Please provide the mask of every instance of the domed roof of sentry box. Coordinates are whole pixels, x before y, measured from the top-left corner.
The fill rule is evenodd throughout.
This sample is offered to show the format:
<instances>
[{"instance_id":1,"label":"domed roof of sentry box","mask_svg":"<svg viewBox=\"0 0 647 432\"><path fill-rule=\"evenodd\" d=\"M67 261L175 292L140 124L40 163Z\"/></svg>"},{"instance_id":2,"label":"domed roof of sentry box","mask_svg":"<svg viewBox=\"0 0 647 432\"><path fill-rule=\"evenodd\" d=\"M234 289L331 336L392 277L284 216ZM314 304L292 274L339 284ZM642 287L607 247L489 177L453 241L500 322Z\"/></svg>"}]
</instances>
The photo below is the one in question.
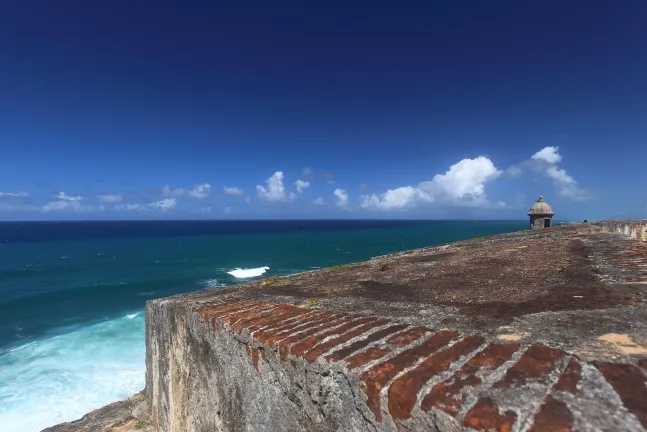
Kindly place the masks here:
<instances>
[{"instance_id":1,"label":"domed roof of sentry box","mask_svg":"<svg viewBox=\"0 0 647 432\"><path fill-rule=\"evenodd\" d=\"M529 211L528 215L555 215L550 205L544 201L543 197L541 194L535 204L533 204Z\"/></svg>"}]
</instances>

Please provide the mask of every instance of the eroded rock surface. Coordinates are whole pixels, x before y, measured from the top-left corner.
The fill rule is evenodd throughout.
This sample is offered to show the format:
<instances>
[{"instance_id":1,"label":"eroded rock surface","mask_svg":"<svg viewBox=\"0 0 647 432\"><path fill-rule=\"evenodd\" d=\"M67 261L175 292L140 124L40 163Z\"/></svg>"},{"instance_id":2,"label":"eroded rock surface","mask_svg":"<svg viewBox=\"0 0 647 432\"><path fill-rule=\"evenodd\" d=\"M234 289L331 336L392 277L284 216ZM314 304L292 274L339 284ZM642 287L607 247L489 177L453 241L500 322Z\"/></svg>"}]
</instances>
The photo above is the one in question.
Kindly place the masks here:
<instances>
[{"instance_id":1,"label":"eroded rock surface","mask_svg":"<svg viewBox=\"0 0 647 432\"><path fill-rule=\"evenodd\" d=\"M126 399L108 405L102 408L92 411L80 419L75 421L60 424L43 430L42 432L152 432L153 430L147 411L148 402L143 391Z\"/></svg>"}]
</instances>

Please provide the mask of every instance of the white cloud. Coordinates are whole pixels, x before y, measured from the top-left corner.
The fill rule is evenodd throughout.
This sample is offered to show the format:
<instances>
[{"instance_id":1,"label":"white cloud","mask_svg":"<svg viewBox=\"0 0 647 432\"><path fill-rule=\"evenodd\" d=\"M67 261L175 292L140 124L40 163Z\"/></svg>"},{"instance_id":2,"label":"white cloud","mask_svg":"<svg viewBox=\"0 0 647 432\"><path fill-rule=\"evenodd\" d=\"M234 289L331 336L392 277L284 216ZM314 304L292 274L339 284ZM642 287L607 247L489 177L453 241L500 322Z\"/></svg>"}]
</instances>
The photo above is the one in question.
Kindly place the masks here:
<instances>
[{"instance_id":1,"label":"white cloud","mask_svg":"<svg viewBox=\"0 0 647 432\"><path fill-rule=\"evenodd\" d=\"M209 197L211 193L211 185L206 183L205 184L197 185L191 190L187 194L192 197L201 199Z\"/></svg>"},{"instance_id":2,"label":"white cloud","mask_svg":"<svg viewBox=\"0 0 647 432\"><path fill-rule=\"evenodd\" d=\"M590 194L579 187L577 181L564 170L557 166L562 161L562 157L559 153L559 147L555 146L548 146L534 153L530 159L508 168L507 173L514 177L518 177L522 175L525 170L529 169L543 174L552 179L558 194L565 197L576 200L584 200L590 198Z\"/></svg>"},{"instance_id":3,"label":"white cloud","mask_svg":"<svg viewBox=\"0 0 647 432\"><path fill-rule=\"evenodd\" d=\"M326 203L324 199L320 197L316 199L313 202L314 205L325 205Z\"/></svg>"},{"instance_id":4,"label":"white cloud","mask_svg":"<svg viewBox=\"0 0 647 432\"><path fill-rule=\"evenodd\" d=\"M447 172L435 175L431 181L421 182L417 187L411 186L405 186L390 190L380 195L374 194L361 196L361 206L368 209L389 210L412 208L421 204L439 201L460 205L477 206L485 206L489 205L485 191L485 185L498 177L501 173L488 158L480 156L473 159L464 159L451 166Z\"/></svg>"},{"instance_id":5,"label":"white cloud","mask_svg":"<svg viewBox=\"0 0 647 432\"><path fill-rule=\"evenodd\" d=\"M47 212L64 211L74 211L79 212L86 211L99 210L90 205L84 205L80 202L84 199L80 196L72 196L68 195L64 192L59 192L54 196L55 200L46 204L41 207L41 211L47 213Z\"/></svg>"},{"instance_id":6,"label":"white cloud","mask_svg":"<svg viewBox=\"0 0 647 432\"><path fill-rule=\"evenodd\" d=\"M80 196L70 196L68 195L64 192L60 192L54 196L58 200L69 202L77 202L82 200L83 198Z\"/></svg>"},{"instance_id":7,"label":"white cloud","mask_svg":"<svg viewBox=\"0 0 647 432\"><path fill-rule=\"evenodd\" d=\"M229 187L225 186L223 189L226 194L233 196L242 196L245 194L243 189L235 186Z\"/></svg>"},{"instance_id":8,"label":"white cloud","mask_svg":"<svg viewBox=\"0 0 647 432\"><path fill-rule=\"evenodd\" d=\"M142 211L151 210L168 211L175 207L177 203L176 198L169 198L145 204L121 204L114 207L115 210L130 211Z\"/></svg>"},{"instance_id":9,"label":"white cloud","mask_svg":"<svg viewBox=\"0 0 647 432\"><path fill-rule=\"evenodd\" d=\"M228 206L224 208L223 211L224 214L231 214L233 212L233 208L230 206Z\"/></svg>"},{"instance_id":10,"label":"white cloud","mask_svg":"<svg viewBox=\"0 0 647 432\"><path fill-rule=\"evenodd\" d=\"M424 202L434 202L434 195L417 188L409 186L404 186L393 190L389 190L380 197L375 194L361 196L361 207L369 209L392 210L397 209L401 209L409 207L414 207L418 204Z\"/></svg>"},{"instance_id":11,"label":"white cloud","mask_svg":"<svg viewBox=\"0 0 647 432\"><path fill-rule=\"evenodd\" d=\"M163 211L167 211L175 207L177 203L175 198L169 198L161 200L155 202L149 203L148 206L153 209L158 209Z\"/></svg>"},{"instance_id":12,"label":"white cloud","mask_svg":"<svg viewBox=\"0 0 647 432\"><path fill-rule=\"evenodd\" d=\"M297 187L297 192L301 193L302 191L310 186L310 182L306 181L298 180L295 183L296 189Z\"/></svg>"},{"instance_id":13,"label":"white cloud","mask_svg":"<svg viewBox=\"0 0 647 432\"><path fill-rule=\"evenodd\" d=\"M0 197L15 198L20 198L29 196L29 194L28 192L20 191L15 193L7 192L0 192Z\"/></svg>"},{"instance_id":14,"label":"white cloud","mask_svg":"<svg viewBox=\"0 0 647 432\"><path fill-rule=\"evenodd\" d=\"M562 159L561 155L558 152L558 147L548 146L539 151L532 155L531 159L536 160L542 160L550 164L555 164L559 163Z\"/></svg>"},{"instance_id":15,"label":"white cloud","mask_svg":"<svg viewBox=\"0 0 647 432\"><path fill-rule=\"evenodd\" d=\"M120 202L123 200L123 196L121 194L117 193L118 194L101 194L97 195L98 200L104 203L113 203Z\"/></svg>"},{"instance_id":16,"label":"white cloud","mask_svg":"<svg viewBox=\"0 0 647 432\"><path fill-rule=\"evenodd\" d=\"M285 202L295 197L294 193L287 194L285 188L283 180L284 179L284 175L282 171L277 171L270 177L266 181L267 188L260 185L256 186L258 197L266 201L277 202Z\"/></svg>"},{"instance_id":17,"label":"white cloud","mask_svg":"<svg viewBox=\"0 0 647 432\"><path fill-rule=\"evenodd\" d=\"M346 207L348 204L348 194L345 190L337 188L333 193L337 199L337 205L341 207Z\"/></svg>"},{"instance_id":18,"label":"white cloud","mask_svg":"<svg viewBox=\"0 0 647 432\"><path fill-rule=\"evenodd\" d=\"M444 174L439 174L435 175L431 182L424 182L420 186L423 190L427 190L434 193L436 196L440 195L453 201L468 199L485 198L485 183L497 178L502 173L494 165L491 160L482 156L472 159L464 159L457 163L451 166L449 170Z\"/></svg>"},{"instance_id":19,"label":"white cloud","mask_svg":"<svg viewBox=\"0 0 647 432\"><path fill-rule=\"evenodd\" d=\"M172 188L166 184L162 189L162 194L165 196L176 197L187 196L200 199L206 198L210 196L211 192L211 185L207 183L196 185L191 189L176 188Z\"/></svg>"}]
</instances>

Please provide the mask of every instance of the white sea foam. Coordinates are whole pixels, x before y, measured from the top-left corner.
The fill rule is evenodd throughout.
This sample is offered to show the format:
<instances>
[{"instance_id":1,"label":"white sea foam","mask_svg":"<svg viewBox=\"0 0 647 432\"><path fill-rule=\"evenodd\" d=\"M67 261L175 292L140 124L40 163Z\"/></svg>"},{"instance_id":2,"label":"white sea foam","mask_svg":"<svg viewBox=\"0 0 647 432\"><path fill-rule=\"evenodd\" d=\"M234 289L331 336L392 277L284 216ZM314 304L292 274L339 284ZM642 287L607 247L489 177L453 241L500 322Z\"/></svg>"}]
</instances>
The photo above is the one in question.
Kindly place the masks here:
<instances>
[{"instance_id":1,"label":"white sea foam","mask_svg":"<svg viewBox=\"0 0 647 432\"><path fill-rule=\"evenodd\" d=\"M215 278L213 279L204 280L203 282L202 282L206 288L217 288L221 287L226 286L226 284L219 282L219 280Z\"/></svg>"},{"instance_id":2,"label":"white sea foam","mask_svg":"<svg viewBox=\"0 0 647 432\"><path fill-rule=\"evenodd\" d=\"M248 269L242 269L238 268L234 270L226 272L234 277L239 278L248 278L261 276L263 274L270 268L265 266L263 267Z\"/></svg>"},{"instance_id":3,"label":"white sea foam","mask_svg":"<svg viewBox=\"0 0 647 432\"><path fill-rule=\"evenodd\" d=\"M4 432L26 432L37 431L61 422L70 421L81 417L90 411L126 397L143 389L145 382L144 316L141 312L89 326L75 329L48 339L34 341L0 354L0 429Z\"/></svg>"}]
</instances>

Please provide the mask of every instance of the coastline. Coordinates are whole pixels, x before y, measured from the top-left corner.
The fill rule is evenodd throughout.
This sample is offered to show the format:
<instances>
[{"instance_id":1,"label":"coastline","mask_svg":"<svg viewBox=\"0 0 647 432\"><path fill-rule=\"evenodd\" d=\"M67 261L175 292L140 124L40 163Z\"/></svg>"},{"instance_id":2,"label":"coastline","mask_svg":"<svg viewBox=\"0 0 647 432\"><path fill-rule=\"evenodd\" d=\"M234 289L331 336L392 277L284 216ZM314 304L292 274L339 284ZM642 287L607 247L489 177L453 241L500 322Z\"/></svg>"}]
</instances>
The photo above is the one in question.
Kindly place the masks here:
<instances>
[{"instance_id":1,"label":"coastline","mask_svg":"<svg viewBox=\"0 0 647 432\"><path fill-rule=\"evenodd\" d=\"M400 263L426 261L428 256L433 258L430 263L443 259L449 254L455 256L465 253L472 255L481 248L499 248L520 243L522 248L534 243L538 245L544 243L558 241L565 235L572 236L587 244L591 242L592 236L613 236L614 232L621 233L621 236L640 241L640 232L627 230L625 222L611 222L604 226L589 224L565 225L551 229L525 232L517 232L454 242L375 257L366 262L344 265L337 269L323 269L311 270L283 276L275 276L256 281L218 289L183 294L150 302L157 305L203 304L211 296L221 297L229 302L236 298L249 298L264 297L266 293L276 296L277 300L284 301L296 294L293 286L317 279L319 274L329 279L338 274L342 275L360 268L368 270L382 267L391 271L397 269ZM55 426L44 430L48 432L64 432L98 430L86 428L91 424L103 425L106 423L95 423L109 418L116 431L135 430L132 415L132 397L94 411L77 421ZM531 309L527 324L507 327L503 335L498 320L493 326L481 321L478 330L502 340L518 340L538 331L547 324L540 320L536 322L530 319L534 312ZM608 350L609 346L603 346L603 350L591 351L591 346L587 346L587 351L582 351L570 346L572 337L567 333L555 340L565 354L579 352L585 358L589 355L591 362L601 358L610 361L617 361L624 358L630 361L631 356L622 355L622 350ZM317 310L336 310L345 309L355 311L367 306L340 306L344 303L321 297L311 292L305 295L298 294L291 302L306 308L309 304ZM452 328L461 329L473 326L473 324L460 324L460 317L454 313L446 314L447 310L437 309L452 323ZM621 304L625 301L618 298L619 304L615 306L609 302L609 319L618 320L620 316L614 311L619 305L623 311L627 310ZM597 269L599 260L595 264L581 262L578 266L592 270L593 277L598 279L600 273ZM610 257L591 248L589 258L601 260L606 263ZM150 396L152 390L150 383L150 353L147 353L147 390ZM539 331L540 339L556 338L549 328ZM645 307L632 303L631 308L633 317ZM633 344L641 343L634 330L631 335L626 337ZM388 312L384 309L379 309L374 313L390 315L396 312L391 308ZM603 276L618 278L620 274L612 272ZM607 315L605 311L598 319L604 323ZM146 403L153 404L153 411L156 412L154 399L149 399ZM147 323L150 310L150 304L147 308ZM577 305L566 309L578 310ZM158 423L157 419L151 419L152 424ZM589 307L598 307L594 301ZM577 293L571 297L583 297ZM522 318L526 312L518 312ZM608 301L601 298L603 302L612 301L610 296ZM114 412L120 415L110 417ZM413 312L407 309L407 314ZM253 361L255 368L257 360ZM465 311L471 310L468 306ZM562 309L557 305L557 310ZM139 397L144 397L140 392Z\"/></svg>"}]
</instances>

